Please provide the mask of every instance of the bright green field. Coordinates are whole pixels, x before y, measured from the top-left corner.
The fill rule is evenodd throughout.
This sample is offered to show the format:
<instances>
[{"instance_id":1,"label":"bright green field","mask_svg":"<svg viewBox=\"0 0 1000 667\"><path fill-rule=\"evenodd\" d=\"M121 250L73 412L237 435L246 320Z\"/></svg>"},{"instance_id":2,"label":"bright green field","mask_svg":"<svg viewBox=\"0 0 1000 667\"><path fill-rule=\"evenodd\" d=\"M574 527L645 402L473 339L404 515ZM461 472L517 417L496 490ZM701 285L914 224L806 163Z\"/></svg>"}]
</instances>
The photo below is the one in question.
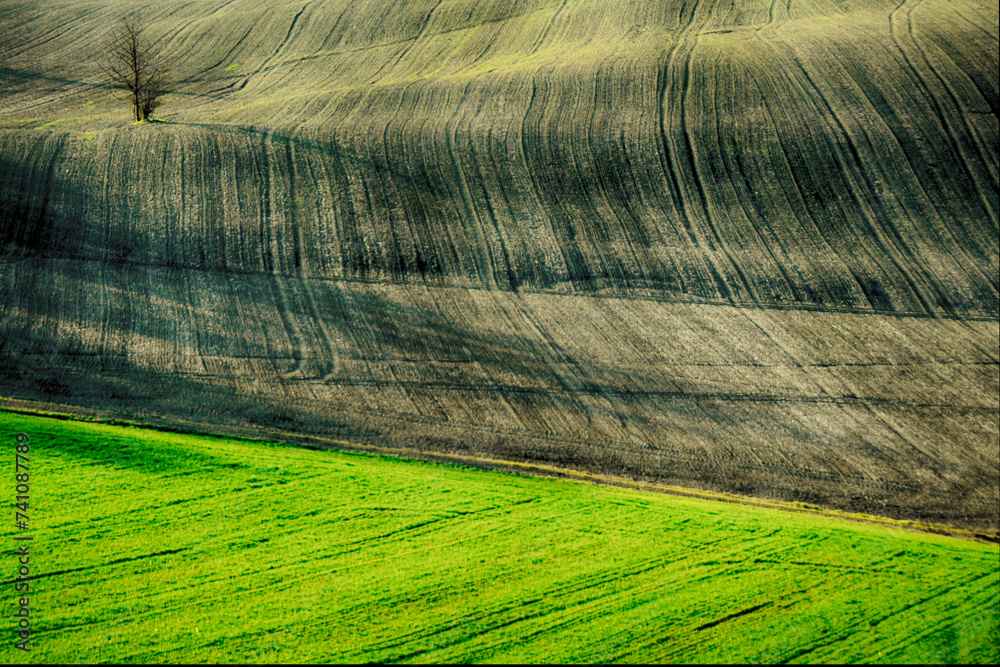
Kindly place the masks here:
<instances>
[{"instance_id":1,"label":"bright green field","mask_svg":"<svg viewBox=\"0 0 1000 667\"><path fill-rule=\"evenodd\" d=\"M361 661L728 662L996 662L1000 657L1000 566L995 545L780 511L352 453L331 452L2 413L3 486L9 517L3 521L3 662ZM14 434L30 434L30 499L33 649L28 655L13 648L14 574Z\"/></svg>"}]
</instances>

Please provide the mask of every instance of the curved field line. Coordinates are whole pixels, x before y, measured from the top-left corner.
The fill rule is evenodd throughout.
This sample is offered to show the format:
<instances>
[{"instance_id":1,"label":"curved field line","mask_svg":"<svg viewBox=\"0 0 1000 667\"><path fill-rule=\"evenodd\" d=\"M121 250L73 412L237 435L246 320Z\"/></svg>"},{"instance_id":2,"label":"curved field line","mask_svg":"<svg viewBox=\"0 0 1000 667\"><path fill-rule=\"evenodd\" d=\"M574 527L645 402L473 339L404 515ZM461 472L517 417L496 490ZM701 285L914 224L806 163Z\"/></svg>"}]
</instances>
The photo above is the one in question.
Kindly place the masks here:
<instances>
[{"instance_id":1,"label":"curved field line","mask_svg":"<svg viewBox=\"0 0 1000 667\"><path fill-rule=\"evenodd\" d=\"M921 260L917 253L905 239L898 225L894 223L893 217L882 205L878 197L872 196L872 202L877 202L881 220L906 260L906 265L913 267L914 272L923 273L924 283L935 295L937 304L947 304L947 299L938 286L946 282L937 274L934 268ZM893 115L891 109L883 110L877 99L877 93L873 94L872 89L856 79L855 83L877 112L905 157L905 161L916 182L918 191L924 194L925 198L940 220L944 219L934 198L930 196L924 186L915 166L915 162L910 159L911 148L907 144L901 122ZM970 260L963 245L956 239L948 224L938 224L954 242L953 248ZM831 54L828 61L837 63L847 71L845 67L836 54ZM868 189L873 190L869 179L865 178ZM936 243L935 247L942 247L944 243ZM860 150L858 160L861 165ZM947 305L943 306L947 310Z\"/></svg>"},{"instance_id":2,"label":"curved field line","mask_svg":"<svg viewBox=\"0 0 1000 667\"><path fill-rule=\"evenodd\" d=\"M569 1L570 0L563 0L562 4L559 8L553 15L551 20L547 24L545 29L528 55L532 55L538 52L538 50L546 40L552 28L565 9Z\"/></svg>"},{"instance_id":3,"label":"curved field line","mask_svg":"<svg viewBox=\"0 0 1000 667\"><path fill-rule=\"evenodd\" d=\"M738 202L747 226L752 230L755 237L762 242L757 244L764 247L766 254L771 258L773 265L787 286L794 301L798 302L803 300L783 263L775 253L781 249L781 244L764 242L764 237L758 221L762 218L756 211L748 210L748 204L741 192L752 192L752 186L743 171L739 155L735 156L736 164L740 173L738 180L729 161L725 159L726 152L722 144L721 117L721 110L725 108L721 103L719 73L720 67L716 65L713 69L715 79L714 90L714 107L712 114L715 118L715 141L718 146L734 194Z\"/></svg>"},{"instance_id":4,"label":"curved field line","mask_svg":"<svg viewBox=\"0 0 1000 667\"><path fill-rule=\"evenodd\" d=\"M928 191L919 173L917 164L918 156L911 155L913 150L902 135L905 130L900 121L888 118L879 110L867 89L862 89L862 93L866 95L882 118L903 155L906 164L913 177L917 189L935 212L939 220L939 226L954 242L953 248L963 255L970 265L977 264L966 250L966 245L959 240L952 225L944 224L945 217L941 210L942 203ZM919 76L907 59L907 64L913 77ZM941 284L941 278L934 278L930 281L931 285ZM918 79L916 83L920 87L923 83ZM924 271L929 271L928 267L924 267ZM916 264L916 259L911 256ZM835 55L830 58L836 59Z\"/></svg>"},{"instance_id":5,"label":"curved field line","mask_svg":"<svg viewBox=\"0 0 1000 667\"><path fill-rule=\"evenodd\" d=\"M527 168L532 189L533 198L537 205L537 209L544 220L550 235L555 238L555 227L551 215L545 207L540 204L544 201L542 196L537 174L535 170L529 168L529 158L530 152L527 141L527 126L529 118L538 98L538 90L537 75L533 75L531 83L531 95L522 119L520 131L520 147L521 151L520 160ZM567 276L570 272L570 262L566 254L566 250L562 244L556 244L560 254L561 266ZM544 108L544 101L538 104ZM539 111L539 119L543 112Z\"/></svg>"},{"instance_id":6,"label":"curved field line","mask_svg":"<svg viewBox=\"0 0 1000 667\"><path fill-rule=\"evenodd\" d=\"M240 91L244 89L252 78L272 69L276 66L271 64L285 48L291 39L296 26L300 18L305 11L315 0L308 0L294 16L284 37L274 50L257 69L242 76L242 81L235 91ZM252 32L256 25L252 24L247 33ZM237 47L235 45L229 53Z\"/></svg>"},{"instance_id":7,"label":"curved field line","mask_svg":"<svg viewBox=\"0 0 1000 667\"><path fill-rule=\"evenodd\" d=\"M795 66L794 73L788 73L789 79L799 87L803 95L815 100L822 111L823 122L827 125L827 137L833 136L839 140L832 147L832 153L838 164L840 172L846 177L850 186L849 191L854 203L862 214L860 218L865 228L886 252L895 270L904 280L924 312L931 314L935 312L926 300L910 274L891 249L895 246L885 238L873 221L884 219L884 214L880 216L876 211L880 206L875 199L873 209L873 194L871 184L861 167L857 146L841 120L822 91L796 53L789 48L789 55ZM841 143L847 146L850 156L846 155L839 146Z\"/></svg>"},{"instance_id":8,"label":"curved field line","mask_svg":"<svg viewBox=\"0 0 1000 667\"><path fill-rule=\"evenodd\" d=\"M931 90L926 81L918 72L908 52L912 48L923 62L925 71L929 71L937 82L939 89L943 90L951 107L960 111L961 107L952 89L930 61L916 37L913 27L913 14L924 0L904 0L890 15L890 32L897 47L903 56L915 79L923 89L926 97L945 130L949 142L953 148L962 158L960 162L969 180L974 183L981 202L995 227L1000 225L997 208L990 201L983 189L983 185L970 168L969 149L965 141L960 141L959 136L970 138L976 136L969 124L966 114L957 113L964 132L959 134L954 130L953 125L957 124L952 118L952 113L946 113L936 94ZM906 5L906 29L904 38L898 27L897 13ZM978 142L972 141L972 152L981 164L986 164L990 158L983 155Z\"/></svg>"},{"instance_id":9,"label":"curved field line","mask_svg":"<svg viewBox=\"0 0 1000 667\"><path fill-rule=\"evenodd\" d=\"M416 36L410 40L406 40L406 45L399 53L399 55L391 65L388 62L382 65L371 77L375 82L379 79L382 71L387 68L391 71L401 62L414 46L422 40L425 34L432 16L441 5L444 0L437 0L436 4L428 11L421 22Z\"/></svg>"},{"instance_id":10,"label":"curved field line","mask_svg":"<svg viewBox=\"0 0 1000 667\"><path fill-rule=\"evenodd\" d=\"M726 279L720 272L714 247L720 245L718 233L710 218L705 192L697 173L689 122L687 118L687 94L689 83L691 58L697 42L697 36L691 38L689 34L696 29L694 20L700 5L700 0L695 0L687 20L679 30L674 42L663 61L663 93L658 100L662 141L682 220L693 245L697 247L708 247L705 257L722 299L744 300L732 295ZM696 208L702 213L715 244L709 238L707 244L700 241L694 224L697 219ZM726 249L721 247L731 267L737 274L752 302L757 302L743 272L736 265ZM687 51L679 84L674 81L678 54ZM673 119L676 114L683 145L679 147L674 127L666 128L666 119ZM670 97L677 99L679 112L667 112ZM692 179L697 196L693 196L686 191L691 187L686 181L685 175ZM667 91L668 81L677 91ZM681 170L680 159L688 169ZM700 204L700 208L694 204L695 200Z\"/></svg>"}]
</instances>

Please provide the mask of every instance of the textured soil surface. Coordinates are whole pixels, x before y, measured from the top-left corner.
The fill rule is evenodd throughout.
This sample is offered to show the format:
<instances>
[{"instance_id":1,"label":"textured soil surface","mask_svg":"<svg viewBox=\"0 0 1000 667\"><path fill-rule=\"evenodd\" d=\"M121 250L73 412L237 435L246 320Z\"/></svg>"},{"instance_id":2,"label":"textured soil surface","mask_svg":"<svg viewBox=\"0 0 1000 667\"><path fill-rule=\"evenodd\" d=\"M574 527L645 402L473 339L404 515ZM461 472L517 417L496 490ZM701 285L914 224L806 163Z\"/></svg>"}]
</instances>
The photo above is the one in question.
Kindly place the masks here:
<instances>
[{"instance_id":1,"label":"textured soil surface","mask_svg":"<svg viewBox=\"0 0 1000 667\"><path fill-rule=\"evenodd\" d=\"M432 451L488 455L997 532L1000 513L1000 227L998 223L998 11L994 2L929 0L821 2L513 0L161 2L146 15L170 58L172 82L157 123L131 125L128 107L101 79L95 58L108 27L131 2L37 0L0 7L0 143L0 394L137 416L268 428Z\"/></svg>"}]
</instances>

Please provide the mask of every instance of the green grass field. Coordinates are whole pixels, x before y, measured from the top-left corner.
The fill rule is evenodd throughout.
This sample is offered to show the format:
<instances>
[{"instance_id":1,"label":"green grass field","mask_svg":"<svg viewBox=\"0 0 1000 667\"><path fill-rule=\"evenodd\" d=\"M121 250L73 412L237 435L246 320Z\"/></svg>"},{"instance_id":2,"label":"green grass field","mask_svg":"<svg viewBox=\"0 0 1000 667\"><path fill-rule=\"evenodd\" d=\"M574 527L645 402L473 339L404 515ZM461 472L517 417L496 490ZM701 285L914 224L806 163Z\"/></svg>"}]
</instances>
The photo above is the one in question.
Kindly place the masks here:
<instances>
[{"instance_id":1,"label":"green grass field","mask_svg":"<svg viewBox=\"0 0 1000 667\"><path fill-rule=\"evenodd\" d=\"M2 662L360 661L583 662L995 662L1000 660L1000 569L996 545L803 514L353 453L297 449L255 442L193 436L0 412L7 518L2 521L5 622ZM11 547L15 534L30 534L32 651L14 649L16 558ZM15 437L19 431L30 436L30 531L14 533Z\"/></svg>"}]
</instances>

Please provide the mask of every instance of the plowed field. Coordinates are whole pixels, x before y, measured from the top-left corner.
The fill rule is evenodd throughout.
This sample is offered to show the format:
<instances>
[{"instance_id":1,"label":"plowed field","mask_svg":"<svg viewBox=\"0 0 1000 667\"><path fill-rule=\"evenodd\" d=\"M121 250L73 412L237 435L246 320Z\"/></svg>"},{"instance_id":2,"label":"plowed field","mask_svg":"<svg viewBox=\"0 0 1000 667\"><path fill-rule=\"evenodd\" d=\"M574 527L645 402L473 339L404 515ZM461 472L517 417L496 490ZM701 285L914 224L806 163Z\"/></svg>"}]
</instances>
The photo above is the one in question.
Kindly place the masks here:
<instances>
[{"instance_id":1,"label":"plowed field","mask_svg":"<svg viewBox=\"0 0 1000 667\"><path fill-rule=\"evenodd\" d=\"M609 2L605 0L219 1L157 3L146 15L171 58L172 83L158 122L131 126L128 107L100 78L96 58L107 28L132 2L25 0L0 6L0 394L136 416L286 431L434 451L528 461L997 532L1000 513L1000 224L998 220L998 9L987 0Z\"/></svg>"}]
</instances>

